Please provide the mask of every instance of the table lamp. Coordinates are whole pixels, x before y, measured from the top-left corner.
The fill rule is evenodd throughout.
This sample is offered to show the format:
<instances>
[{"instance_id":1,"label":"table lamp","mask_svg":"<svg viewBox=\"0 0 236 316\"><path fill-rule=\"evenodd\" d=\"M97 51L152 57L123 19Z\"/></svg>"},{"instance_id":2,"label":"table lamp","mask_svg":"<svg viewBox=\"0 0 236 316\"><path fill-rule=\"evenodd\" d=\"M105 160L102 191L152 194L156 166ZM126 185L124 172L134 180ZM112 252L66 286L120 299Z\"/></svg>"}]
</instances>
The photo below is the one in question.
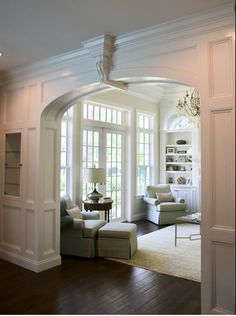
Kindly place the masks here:
<instances>
[{"instance_id":1,"label":"table lamp","mask_svg":"<svg viewBox=\"0 0 236 316\"><path fill-rule=\"evenodd\" d=\"M88 183L94 183L94 188L93 192L89 193L87 196L89 199L95 202L98 202L99 198L103 197L101 193L97 191L96 186L97 183L105 183L106 181L106 169L102 168L87 168L85 169L84 170L84 180Z\"/></svg>"}]
</instances>

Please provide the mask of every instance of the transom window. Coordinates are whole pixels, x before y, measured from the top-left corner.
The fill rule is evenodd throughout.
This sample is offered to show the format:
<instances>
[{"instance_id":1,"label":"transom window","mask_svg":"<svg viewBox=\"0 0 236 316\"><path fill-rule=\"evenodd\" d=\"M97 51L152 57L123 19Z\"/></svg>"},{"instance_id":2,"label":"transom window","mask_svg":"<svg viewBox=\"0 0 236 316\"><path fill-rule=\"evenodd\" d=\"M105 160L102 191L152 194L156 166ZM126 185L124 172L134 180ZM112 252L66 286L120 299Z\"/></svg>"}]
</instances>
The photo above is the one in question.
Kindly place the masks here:
<instances>
[{"instance_id":1,"label":"transom window","mask_svg":"<svg viewBox=\"0 0 236 316\"><path fill-rule=\"evenodd\" d=\"M147 185L151 183L152 169L153 134L153 116L148 114L138 113L137 116L137 175L136 190L138 195L143 194Z\"/></svg>"},{"instance_id":2,"label":"transom window","mask_svg":"<svg viewBox=\"0 0 236 316\"><path fill-rule=\"evenodd\" d=\"M83 110L83 118L86 119L104 122L112 124L117 124L121 125L122 123L122 111L116 109L112 109L112 108L108 106L106 107L98 104L84 103Z\"/></svg>"}]
</instances>

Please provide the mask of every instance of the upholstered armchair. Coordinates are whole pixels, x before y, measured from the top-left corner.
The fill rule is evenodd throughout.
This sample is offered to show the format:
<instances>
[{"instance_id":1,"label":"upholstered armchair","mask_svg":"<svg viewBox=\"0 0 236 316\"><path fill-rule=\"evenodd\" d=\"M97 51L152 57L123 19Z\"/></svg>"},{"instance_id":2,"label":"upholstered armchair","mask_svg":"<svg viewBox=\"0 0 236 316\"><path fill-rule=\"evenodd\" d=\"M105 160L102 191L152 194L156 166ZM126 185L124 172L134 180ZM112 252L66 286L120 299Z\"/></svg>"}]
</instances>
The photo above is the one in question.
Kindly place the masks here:
<instances>
[{"instance_id":1,"label":"upholstered armchair","mask_svg":"<svg viewBox=\"0 0 236 316\"><path fill-rule=\"evenodd\" d=\"M74 205L71 200L70 196L65 196L60 199L61 219L61 254L67 255L71 255L89 258L94 258L97 254L97 239L98 229L105 225L107 223L103 220L100 220L99 214L96 212L81 212L78 206Z\"/></svg>"},{"instance_id":2,"label":"upholstered armchair","mask_svg":"<svg viewBox=\"0 0 236 316\"><path fill-rule=\"evenodd\" d=\"M143 198L146 208L146 219L156 224L160 225L171 224L175 223L177 217L186 215L187 206L184 199L180 198L176 199L172 194L171 189L169 184L158 184L160 185L152 186L150 185L146 187L145 195Z\"/></svg>"}]
</instances>

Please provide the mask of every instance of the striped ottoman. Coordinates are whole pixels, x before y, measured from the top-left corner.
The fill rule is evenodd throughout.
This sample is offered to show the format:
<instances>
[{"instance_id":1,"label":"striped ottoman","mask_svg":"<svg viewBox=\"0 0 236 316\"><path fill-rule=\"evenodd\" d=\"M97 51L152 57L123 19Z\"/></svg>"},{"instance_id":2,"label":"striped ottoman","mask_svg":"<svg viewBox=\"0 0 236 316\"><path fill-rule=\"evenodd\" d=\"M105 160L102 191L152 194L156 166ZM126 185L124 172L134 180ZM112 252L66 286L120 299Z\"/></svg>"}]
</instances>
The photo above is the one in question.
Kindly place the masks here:
<instances>
[{"instance_id":1,"label":"striped ottoman","mask_svg":"<svg viewBox=\"0 0 236 316\"><path fill-rule=\"evenodd\" d=\"M108 223L101 227L98 231L98 257L106 257L117 258L130 259L133 255L137 248L137 243L136 224L128 223Z\"/></svg>"}]
</instances>

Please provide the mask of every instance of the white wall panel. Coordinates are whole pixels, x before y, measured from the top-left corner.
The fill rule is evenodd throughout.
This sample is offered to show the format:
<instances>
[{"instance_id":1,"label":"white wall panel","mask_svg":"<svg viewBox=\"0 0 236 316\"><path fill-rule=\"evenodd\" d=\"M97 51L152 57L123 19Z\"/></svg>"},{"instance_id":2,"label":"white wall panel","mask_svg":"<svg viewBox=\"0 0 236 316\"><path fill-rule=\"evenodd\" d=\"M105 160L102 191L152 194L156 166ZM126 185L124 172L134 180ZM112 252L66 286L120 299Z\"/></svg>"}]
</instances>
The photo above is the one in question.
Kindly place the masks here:
<instances>
[{"instance_id":1,"label":"white wall panel","mask_svg":"<svg viewBox=\"0 0 236 316\"><path fill-rule=\"evenodd\" d=\"M6 96L5 101L6 101L5 106L5 118L4 123L11 123L15 122L24 121L26 116L25 102L25 98L24 87L20 87L22 88L17 88L13 90L9 90L6 92Z\"/></svg>"},{"instance_id":2,"label":"white wall panel","mask_svg":"<svg viewBox=\"0 0 236 316\"><path fill-rule=\"evenodd\" d=\"M52 128L47 128L47 138L45 142L45 144L46 148L44 157L42 157L44 161L43 162L44 167L45 165L44 172L44 179L49 179L45 181L44 182L44 196L46 201L55 201L56 199L56 185L55 181L56 177L55 173L56 159L57 152L56 149L56 130Z\"/></svg>"},{"instance_id":3,"label":"white wall panel","mask_svg":"<svg viewBox=\"0 0 236 316\"><path fill-rule=\"evenodd\" d=\"M212 137L212 169L213 203L212 226L218 226L230 228L234 228L234 215L232 211L234 207L233 203L234 199L234 190L233 186L234 180L234 171L233 162L234 158L233 153L233 136L232 132L233 128L233 111L228 111L223 110L212 112L212 129L211 133Z\"/></svg>"},{"instance_id":4,"label":"white wall panel","mask_svg":"<svg viewBox=\"0 0 236 316\"><path fill-rule=\"evenodd\" d=\"M224 96L233 96L233 78L232 73L233 69L232 60L232 43L231 38L226 38L219 41L213 42L209 44L209 54L210 76L210 93L211 93L210 97L214 98Z\"/></svg>"},{"instance_id":5,"label":"white wall panel","mask_svg":"<svg viewBox=\"0 0 236 316\"><path fill-rule=\"evenodd\" d=\"M234 279L230 276L234 275L234 270L235 268L233 263L234 261L234 245L229 245L222 243L213 243L213 254L212 271L213 275L212 282L213 282L212 286L213 292L212 290L213 295L212 302L212 309L221 313L230 314L234 310L234 306L233 302L235 301L234 292ZM226 268L227 266L228 273L222 273Z\"/></svg>"},{"instance_id":6,"label":"white wall panel","mask_svg":"<svg viewBox=\"0 0 236 316\"><path fill-rule=\"evenodd\" d=\"M56 252L56 209L51 209L49 210L45 210L43 215L44 217L44 237L43 235L44 241L44 248L43 255L48 255L52 254Z\"/></svg>"},{"instance_id":7,"label":"white wall panel","mask_svg":"<svg viewBox=\"0 0 236 316\"><path fill-rule=\"evenodd\" d=\"M38 114L39 116L40 106L40 89L39 84L33 84L28 87L28 104L27 119L30 121L37 119Z\"/></svg>"},{"instance_id":8,"label":"white wall panel","mask_svg":"<svg viewBox=\"0 0 236 316\"><path fill-rule=\"evenodd\" d=\"M25 238L25 252L29 255L34 255L35 251L35 237L32 236L34 236L35 228L35 214L33 209L26 209L25 212L25 230L24 234Z\"/></svg>"},{"instance_id":9,"label":"white wall panel","mask_svg":"<svg viewBox=\"0 0 236 316\"><path fill-rule=\"evenodd\" d=\"M21 251L22 247L22 242L21 244L22 239L21 230L19 230L19 227L22 227L22 212L20 208L18 207L13 206L4 204L3 207L2 212L3 210L2 219L2 245L7 247L14 251L14 250Z\"/></svg>"},{"instance_id":10,"label":"white wall panel","mask_svg":"<svg viewBox=\"0 0 236 316\"><path fill-rule=\"evenodd\" d=\"M37 160L37 130L34 128L28 128L26 132L26 144L25 158L26 160L24 164L27 164L27 168L25 168L25 174L26 172L25 181L25 185L26 191L25 189L26 200L29 201L33 201L35 200L36 188L36 180L35 182L36 175L36 171L35 164Z\"/></svg>"}]
</instances>

